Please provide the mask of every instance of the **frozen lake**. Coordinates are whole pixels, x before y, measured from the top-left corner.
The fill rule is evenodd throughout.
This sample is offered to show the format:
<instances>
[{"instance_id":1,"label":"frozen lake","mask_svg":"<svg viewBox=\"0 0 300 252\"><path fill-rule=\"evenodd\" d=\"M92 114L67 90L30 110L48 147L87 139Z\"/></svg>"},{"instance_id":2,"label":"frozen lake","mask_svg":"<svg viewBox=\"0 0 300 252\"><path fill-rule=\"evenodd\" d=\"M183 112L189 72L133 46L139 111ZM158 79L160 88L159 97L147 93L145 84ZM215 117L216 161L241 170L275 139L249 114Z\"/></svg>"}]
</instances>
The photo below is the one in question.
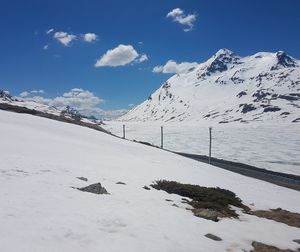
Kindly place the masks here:
<instances>
[{"instance_id":1,"label":"frozen lake","mask_svg":"<svg viewBox=\"0 0 300 252\"><path fill-rule=\"evenodd\" d=\"M260 124L252 125L244 125L233 124L229 125L217 125L212 127L212 156L218 158L240 162L275 171L300 175L300 128L299 124L271 125ZM170 150L203 155L208 155L209 143L209 133L208 126L199 125L195 123L169 123L164 125L164 148ZM160 123L126 122L108 121L104 127L105 128L118 136L122 136L122 125L126 124L126 139L145 141L155 145L160 146Z\"/></svg>"}]
</instances>

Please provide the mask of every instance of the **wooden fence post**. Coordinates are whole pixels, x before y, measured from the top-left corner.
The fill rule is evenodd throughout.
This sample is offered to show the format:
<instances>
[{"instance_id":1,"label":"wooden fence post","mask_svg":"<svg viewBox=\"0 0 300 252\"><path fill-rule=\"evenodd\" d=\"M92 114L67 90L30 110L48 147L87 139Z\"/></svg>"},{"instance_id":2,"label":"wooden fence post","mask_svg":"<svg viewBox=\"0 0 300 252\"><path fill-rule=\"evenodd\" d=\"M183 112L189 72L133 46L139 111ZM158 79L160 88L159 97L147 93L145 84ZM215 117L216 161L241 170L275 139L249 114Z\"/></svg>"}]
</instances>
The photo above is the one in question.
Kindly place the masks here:
<instances>
[{"instance_id":1,"label":"wooden fence post","mask_svg":"<svg viewBox=\"0 0 300 252\"><path fill-rule=\"evenodd\" d=\"M123 139L125 139L125 124L123 124Z\"/></svg>"},{"instance_id":2,"label":"wooden fence post","mask_svg":"<svg viewBox=\"0 0 300 252\"><path fill-rule=\"evenodd\" d=\"M163 126L161 126L161 149L163 149Z\"/></svg>"},{"instance_id":3,"label":"wooden fence post","mask_svg":"<svg viewBox=\"0 0 300 252\"><path fill-rule=\"evenodd\" d=\"M209 164L211 164L211 154L212 140L212 127L209 127Z\"/></svg>"}]
</instances>

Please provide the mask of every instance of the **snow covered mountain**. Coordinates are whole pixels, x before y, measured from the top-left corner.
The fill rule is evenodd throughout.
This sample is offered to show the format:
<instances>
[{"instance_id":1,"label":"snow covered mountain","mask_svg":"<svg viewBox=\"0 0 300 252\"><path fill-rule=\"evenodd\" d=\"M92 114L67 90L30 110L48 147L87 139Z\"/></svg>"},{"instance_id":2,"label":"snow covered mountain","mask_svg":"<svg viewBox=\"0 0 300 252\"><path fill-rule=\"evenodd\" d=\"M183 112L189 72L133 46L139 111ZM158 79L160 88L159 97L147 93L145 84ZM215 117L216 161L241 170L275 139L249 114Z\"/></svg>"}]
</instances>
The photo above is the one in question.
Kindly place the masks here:
<instances>
[{"instance_id":1,"label":"snow covered mountain","mask_svg":"<svg viewBox=\"0 0 300 252\"><path fill-rule=\"evenodd\" d=\"M144 102L120 118L120 120L127 121L206 121L218 123L263 121L292 122L300 122L300 61L291 57L284 52L280 51L275 53L261 52L247 57L241 57L226 49L221 49L207 61L197 66L190 69L185 73L181 74L176 74L169 79Z\"/></svg>"}]
</instances>

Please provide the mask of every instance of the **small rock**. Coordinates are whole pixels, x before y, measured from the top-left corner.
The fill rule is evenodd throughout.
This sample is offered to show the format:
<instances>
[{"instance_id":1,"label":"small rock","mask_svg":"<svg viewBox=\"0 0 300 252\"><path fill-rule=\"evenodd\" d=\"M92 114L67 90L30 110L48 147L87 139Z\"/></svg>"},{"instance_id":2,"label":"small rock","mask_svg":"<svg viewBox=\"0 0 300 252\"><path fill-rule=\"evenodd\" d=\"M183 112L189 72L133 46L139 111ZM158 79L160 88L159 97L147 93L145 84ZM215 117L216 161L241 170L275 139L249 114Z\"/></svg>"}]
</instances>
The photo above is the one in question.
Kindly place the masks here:
<instances>
[{"instance_id":1,"label":"small rock","mask_svg":"<svg viewBox=\"0 0 300 252\"><path fill-rule=\"evenodd\" d=\"M80 188L76 188L81 191L88 192L96 194L108 194L107 190L103 187L102 188L101 183L94 183L96 184L92 184L88 186Z\"/></svg>"},{"instance_id":2,"label":"small rock","mask_svg":"<svg viewBox=\"0 0 300 252\"><path fill-rule=\"evenodd\" d=\"M295 242L299 244L300 244L300 239L296 239L292 241Z\"/></svg>"},{"instance_id":3,"label":"small rock","mask_svg":"<svg viewBox=\"0 0 300 252\"><path fill-rule=\"evenodd\" d=\"M174 203L174 204L171 205L175 207L180 207L178 205Z\"/></svg>"},{"instance_id":4,"label":"small rock","mask_svg":"<svg viewBox=\"0 0 300 252\"><path fill-rule=\"evenodd\" d=\"M88 181L88 179L84 177L77 177L77 179L84 181Z\"/></svg>"},{"instance_id":5,"label":"small rock","mask_svg":"<svg viewBox=\"0 0 300 252\"><path fill-rule=\"evenodd\" d=\"M168 202L173 202L173 200L167 199L164 200Z\"/></svg>"},{"instance_id":6,"label":"small rock","mask_svg":"<svg viewBox=\"0 0 300 252\"><path fill-rule=\"evenodd\" d=\"M193 212L195 216L203 218L217 222L218 220L218 212L214 210L201 208L199 209L194 209Z\"/></svg>"},{"instance_id":7,"label":"small rock","mask_svg":"<svg viewBox=\"0 0 300 252\"><path fill-rule=\"evenodd\" d=\"M147 190L151 190L150 189L148 186L144 186L143 189Z\"/></svg>"},{"instance_id":8,"label":"small rock","mask_svg":"<svg viewBox=\"0 0 300 252\"><path fill-rule=\"evenodd\" d=\"M126 183L125 183L120 181L115 184L126 185Z\"/></svg>"},{"instance_id":9,"label":"small rock","mask_svg":"<svg viewBox=\"0 0 300 252\"><path fill-rule=\"evenodd\" d=\"M219 237L210 233L209 233L204 236L215 241L221 241L223 240Z\"/></svg>"}]
</instances>

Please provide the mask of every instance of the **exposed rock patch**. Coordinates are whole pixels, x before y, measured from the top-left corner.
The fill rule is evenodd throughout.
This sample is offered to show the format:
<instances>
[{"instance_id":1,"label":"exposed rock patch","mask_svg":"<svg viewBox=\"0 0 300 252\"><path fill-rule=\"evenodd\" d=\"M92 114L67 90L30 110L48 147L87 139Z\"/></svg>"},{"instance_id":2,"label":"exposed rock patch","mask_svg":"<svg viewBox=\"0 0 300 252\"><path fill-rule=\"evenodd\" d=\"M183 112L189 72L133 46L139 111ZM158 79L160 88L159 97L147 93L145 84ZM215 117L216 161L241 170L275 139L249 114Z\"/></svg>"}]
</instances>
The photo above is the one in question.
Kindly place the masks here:
<instances>
[{"instance_id":1,"label":"exposed rock patch","mask_svg":"<svg viewBox=\"0 0 300 252\"><path fill-rule=\"evenodd\" d=\"M215 241L221 241L223 240L219 237L210 233L209 233L204 236Z\"/></svg>"},{"instance_id":2,"label":"exposed rock patch","mask_svg":"<svg viewBox=\"0 0 300 252\"><path fill-rule=\"evenodd\" d=\"M103 187L102 187L101 183L94 183L96 184L92 184L88 186L80 188L76 188L79 190L84 192L88 192L96 194L108 194L107 190Z\"/></svg>"},{"instance_id":3,"label":"exposed rock patch","mask_svg":"<svg viewBox=\"0 0 300 252\"><path fill-rule=\"evenodd\" d=\"M84 177L80 176L82 177L77 177L77 179L84 181L88 181L88 179Z\"/></svg>"},{"instance_id":4,"label":"exposed rock patch","mask_svg":"<svg viewBox=\"0 0 300 252\"><path fill-rule=\"evenodd\" d=\"M254 241L253 243L252 241L252 245L254 249L250 251L253 252L297 252L289 249L280 249L274 246L266 245L266 244Z\"/></svg>"}]
</instances>

